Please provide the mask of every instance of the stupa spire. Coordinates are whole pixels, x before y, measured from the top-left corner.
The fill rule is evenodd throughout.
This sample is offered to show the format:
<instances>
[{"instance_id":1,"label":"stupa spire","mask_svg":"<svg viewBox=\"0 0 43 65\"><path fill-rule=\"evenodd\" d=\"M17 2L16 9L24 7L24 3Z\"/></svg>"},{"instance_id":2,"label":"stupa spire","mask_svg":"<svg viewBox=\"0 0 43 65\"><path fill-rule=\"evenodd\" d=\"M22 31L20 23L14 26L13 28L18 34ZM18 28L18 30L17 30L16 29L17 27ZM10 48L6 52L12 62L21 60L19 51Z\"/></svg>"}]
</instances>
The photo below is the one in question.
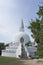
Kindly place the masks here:
<instances>
[{"instance_id":1,"label":"stupa spire","mask_svg":"<svg viewBox=\"0 0 43 65\"><path fill-rule=\"evenodd\" d=\"M24 28L23 19L21 21L20 32L24 32Z\"/></svg>"}]
</instances>

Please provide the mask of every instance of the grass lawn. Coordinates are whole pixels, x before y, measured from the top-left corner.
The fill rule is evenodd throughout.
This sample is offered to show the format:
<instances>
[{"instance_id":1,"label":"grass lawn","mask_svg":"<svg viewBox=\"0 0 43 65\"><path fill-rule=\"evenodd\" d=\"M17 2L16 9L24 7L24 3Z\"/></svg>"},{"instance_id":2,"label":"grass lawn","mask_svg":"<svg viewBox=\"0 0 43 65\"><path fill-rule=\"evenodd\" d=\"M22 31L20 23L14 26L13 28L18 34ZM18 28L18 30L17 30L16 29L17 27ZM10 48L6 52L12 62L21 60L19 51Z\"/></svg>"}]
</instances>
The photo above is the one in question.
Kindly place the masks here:
<instances>
[{"instance_id":1,"label":"grass lawn","mask_svg":"<svg viewBox=\"0 0 43 65\"><path fill-rule=\"evenodd\" d=\"M0 65L24 65L22 61L20 61L20 59L9 57L4 57L0 56Z\"/></svg>"},{"instance_id":2,"label":"grass lawn","mask_svg":"<svg viewBox=\"0 0 43 65\"><path fill-rule=\"evenodd\" d=\"M35 60L22 60L12 57L4 57L0 56L0 65L43 65L43 60L33 59Z\"/></svg>"}]
</instances>

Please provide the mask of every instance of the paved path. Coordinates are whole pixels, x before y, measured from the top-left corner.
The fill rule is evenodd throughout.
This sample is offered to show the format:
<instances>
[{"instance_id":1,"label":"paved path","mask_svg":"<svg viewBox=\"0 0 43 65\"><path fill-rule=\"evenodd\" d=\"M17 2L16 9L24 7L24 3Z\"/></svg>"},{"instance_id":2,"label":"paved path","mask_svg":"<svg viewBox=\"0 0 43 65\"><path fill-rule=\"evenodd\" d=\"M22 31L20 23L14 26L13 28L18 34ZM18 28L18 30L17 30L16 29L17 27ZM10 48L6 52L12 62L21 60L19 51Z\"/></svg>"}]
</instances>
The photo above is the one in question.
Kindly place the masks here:
<instances>
[{"instance_id":1,"label":"paved path","mask_svg":"<svg viewBox=\"0 0 43 65\"><path fill-rule=\"evenodd\" d=\"M22 60L25 65L43 65L43 60L38 60L34 59L36 60Z\"/></svg>"}]
</instances>

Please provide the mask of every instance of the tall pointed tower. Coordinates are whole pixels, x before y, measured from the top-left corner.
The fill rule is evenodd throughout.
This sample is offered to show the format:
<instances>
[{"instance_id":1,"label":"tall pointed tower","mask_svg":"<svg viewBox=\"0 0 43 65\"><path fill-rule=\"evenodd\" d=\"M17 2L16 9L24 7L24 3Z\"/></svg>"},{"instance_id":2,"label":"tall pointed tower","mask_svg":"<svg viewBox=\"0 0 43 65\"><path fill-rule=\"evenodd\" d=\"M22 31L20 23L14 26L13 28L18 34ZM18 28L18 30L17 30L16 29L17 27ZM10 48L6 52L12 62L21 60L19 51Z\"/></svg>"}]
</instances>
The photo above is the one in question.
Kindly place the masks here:
<instances>
[{"instance_id":1,"label":"tall pointed tower","mask_svg":"<svg viewBox=\"0 0 43 65\"><path fill-rule=\"evenodd\" d=\"M24 32L24 28L23 19L21 21L20 32Z\"/></svg>"}]
</instances>

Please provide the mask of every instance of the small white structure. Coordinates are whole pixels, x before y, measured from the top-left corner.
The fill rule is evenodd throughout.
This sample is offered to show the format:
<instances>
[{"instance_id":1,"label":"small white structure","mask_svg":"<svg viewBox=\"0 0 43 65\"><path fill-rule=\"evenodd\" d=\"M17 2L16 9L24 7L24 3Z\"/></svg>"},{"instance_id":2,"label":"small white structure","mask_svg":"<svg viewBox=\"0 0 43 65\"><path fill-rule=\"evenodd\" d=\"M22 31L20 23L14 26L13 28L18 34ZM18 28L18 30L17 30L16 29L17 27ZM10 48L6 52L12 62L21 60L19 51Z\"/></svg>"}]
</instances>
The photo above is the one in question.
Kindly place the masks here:
<instances>
[{"instance_id":1,"label":"small white structure","mask_svg":"<svg viewBox=\"0 0 43 65\"><path fill-rule=\"evenodd\" d=\"M18 54L21 55L21 45L18 43L9 43L9 46L5 48L7 49L3 50L2 51L2 56L14 57L18 57Z\"/></svg>"},{"instance_id":2,"label":"small white structure","mask_svg":"<svg viewBox=\"0 0 43 65\"><path fill-rule=\"evenodd\" d=\"M25 50L26 55L27 53L27 57L29 57L29 54L33 56L34 55L33 50L34 52L34 47L29 47L31 46L27 47L26 48L25 43L29 42L30 40L29 36L24 32L24 28L23 21L21 23L20 32L16 34L14 39L14 43L9 43L9 46L5 48L7 49L3 50L2 51L2 56L15 57L19 58L20 57L22 52L21 49L21 44L20 40L22 36L24 40L23 45L23 46ZM24 52L23 51L23 53L24 53Z\"/></svg>"}]
</instances>

